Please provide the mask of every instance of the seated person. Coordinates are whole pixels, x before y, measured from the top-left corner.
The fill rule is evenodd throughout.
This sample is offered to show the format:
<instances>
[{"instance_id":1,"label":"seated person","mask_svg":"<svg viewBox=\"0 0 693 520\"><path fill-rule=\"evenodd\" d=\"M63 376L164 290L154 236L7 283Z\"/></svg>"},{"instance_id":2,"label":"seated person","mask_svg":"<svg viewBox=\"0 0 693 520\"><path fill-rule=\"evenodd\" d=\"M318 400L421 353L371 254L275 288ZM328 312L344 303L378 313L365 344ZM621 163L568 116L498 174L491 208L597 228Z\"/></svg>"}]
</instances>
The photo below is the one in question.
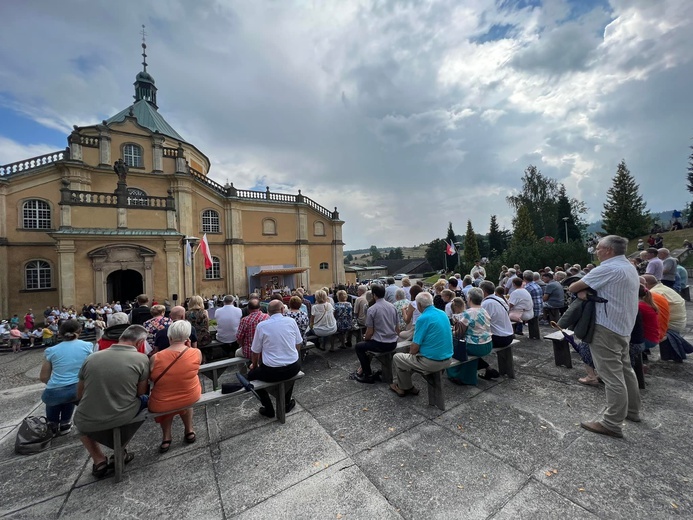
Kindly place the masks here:
<instances>
[{"instance_id":1,"label":"seated person","mask_svg":"<svg viewBox=\"0 0 693 520\"><path fill-rule=\"evenodd\" d=\"M457 334L464 336L467 344L467 351L469 355L482 357L488 355L493 349L490 324L491 319L487 311L482 308L483 292L480 288L472 288L468 294L468 307L462 314L462 320L455 324ZM452 382L465 385L476 385L478 381L478 360L473 360L447 369L447 374Z\"/></svg>"},{"instance_id":2,"label":"seated person","mask_svg":"<svg viewBox=\"0 0 693 520\"><path fill-rule=\"evenodd\" d=\"M415 303L415 299L418 294L424 290L420 285L416 285L410 288L410 297L409 304L403 308L402 314L402 318L405 324L405 328L400 330L399 335L400 339L407 340L411 340L413 337L416 322L420 314L419 310Z\"/></svg>"},{"instance_id":3,"label":"seated person","mask_svg":"<svg viewBox=\"0 0 693 520\"><path fill-rule=\"evenodd\" d=\"M318 290L315 294L316 302L312 306L311 310L310 329L306 335L307 337L316 336L320 338L316 343L317 348L324 351L326 340L322 339L334 335L337 331L337 324L334 315L334 306L329 302L326 290Z\"/></svg>"},{"instance_id":4,"label":"seated person","mask_svg":"<svg viewBox=\"0 0 693 520\"><path fill-rule=\"evenodd\" d=\"M169 325L167 331L170 344L168 348L154 354L150 360L150 378L153 384L148 405L150 411L157 413L186 407L195 403L201 397L201 388L198 373L202 359L201 350L191 348L191 324L185 320L179 320ZM185 434L184 439L186 443L193 443L197 440L193 427L193 408L187 408L171 414L156 417L156 422L161 425L163 438L159 448L159 453L165 453L169 450L172 440L172 423L175 416L179 415L183 421Z\"/></svg>"},{"instance_id":5,"label":"seated person","mask_svg":"<svg viewBox=\"0 0 693 520\"><path fill-rule=\"evenodd\" d=\"M116 312L111 315L110 324L103 332L102 337L97 341L98 350L104 350L117 343L121 335L129 326L129 319L126 313L120 312ZM144 347L141 353L144 353Z\"/></svg>"},{"instance_id":6,"label":"seated person","mask_svg":"<svg viewBox=\"0 0 693 520\"><path fill-rule=\"evenodd\" d=\"M81 440L93 460L92 475L98 478L103 478L109 470L109 463L101 448L101 444L112 447L112 429L129 424L139 412L147 406L147 398L149 370L149 358L138 351L146 341L147 331L140 325L132 325L123 332L118 343L105 350L93 353L85 361L80 369L77 396L80 401L73 419L81 435ZM124 447L139 425L124 430ZM134 455L125 452L124 463L129 463Z\"/></svg>"},{"instance_id":7,"label":"seated person","mask_svg":"<svg viewBox=\"0 0 693 520\"><path fill-rule=\"evenodd\" d=\"M241 319L237 330L236 337L239 347L235 354L236 357L243 357L247 359L251 359L251 347L257 325L261 322L269 318L268 314L261 311L260 300L256 297L251 297L248 302L247 307L248 314Z\"/></svg>"},{"instance_id":8,"label":"seated person","mask_svg":"<svg viewBox=\"0 0 693 520\"><path fill-rule=\"evenodd\" d=\"M143 326L147 329L148 333L147 341L149 345L153 345L156 333L165 328L172 323L171 319L165 316L166 306L157 304L152 306L150 311L152 318L144 322ZM111 323L113 318L111 317Z\"/></svg>"},{"instance_id":9,"label":"seated person","mask_svg":"<svg viewBox=\"0 0 693 520\"><path fill-rule=\"evenodd\" d=\"M305 340L305 335L308 329L309 324L309 320L302 298L297 295L291 297L288 304L289 310L286 316L295 320L300 332L302 339Z\"/></svg>"},{"instance_id":10,"label":"seated person","mask_svg":"<svg viewBox=\"0 0 693 520\"><path fill-rule=\"evenodd\" d=\"M162 351L168 348L170 343L167 333L169 325L168 324L165 328L157 332L155 336L154 343L152 346L154 352ZM172 323L179 321L184 320L186 312L184 307L180 306L174 306L171 310L169 315ZM191 345L192 348L197 348L197 338L195 326L192 326L190 335Z\"/></svg>"},{"instance_id":11,"label":"seated person","mask_svg":"<svg viewBox=\"0 0 693 520\"><path fill-rule=\"evenodd\" d=\"M56 435L64 435L70 432L72 428L72 418L77 401L78 374L86 358L92 353L93 347L91 343L80 340L81 324L76 320L67 320L60 326L60 331L63 341L54 347L50 347L45 350L45 359L41 368L40 380L47 384L41 398L46 406L46 419Z\"/></svg>"},{"instance_id":12,"label":"seated person","mask_svg":"<svg viewBox=\"0 0 693 520\"><path fill-rule=\"evenodd\" d=\"M420 392L413 385L411 378L414 371L425 373L437 372L448 367L453 353L452 337L449 320L446 314L433 306L433 298L429 293L421 292L416 297L416 304L421 314L417 322L417 326L409 353L396 353L393 358L394 376L394 381L389 388L401 397L409 394L416 395ZM461 301L461 297L455 299Z\"/></svg>"},{"instance_id":13,"label":"seated person","mask_svg":"<svg viewBox=\"0 0 693 520\"><path fill-rule=\"evenodd\" d=\"M397 312L395 306L385 300L385 287L375 284L371 289L374 302L368 309L366 322L367 328L364 340L355 346L355 351L360 363L360 369L353 377L360 383L374 384L374 380L371 370L371 361L368 352L389 352L394 350L397 345L399 330Z\"/></svg>"},{"instance_id":14,"label":"seated person","mask_svg":"<svg viewBox=\"0 0 693 520\"><path fill-rule=\"evenodd\" d=\"M523 286L523 278L516 277L511 281L515 288L508 298L509 314L510 321L515 323L515 333L522 335L522 323L531 320L534 316L534 303L531 295Z\"/></svg>"},{"instance_id":15,"label":"seated person","mask_svg":"<svg viewBox=\"0 0 693 520\"><path fill-rule=\"evenodd\" d=\"M452 315L451 307L451 303L455 295L454 291L448 289L444 289L441 294L441 296L445 305L443 309L449 319Z\"/></svg>"}]
</instances>

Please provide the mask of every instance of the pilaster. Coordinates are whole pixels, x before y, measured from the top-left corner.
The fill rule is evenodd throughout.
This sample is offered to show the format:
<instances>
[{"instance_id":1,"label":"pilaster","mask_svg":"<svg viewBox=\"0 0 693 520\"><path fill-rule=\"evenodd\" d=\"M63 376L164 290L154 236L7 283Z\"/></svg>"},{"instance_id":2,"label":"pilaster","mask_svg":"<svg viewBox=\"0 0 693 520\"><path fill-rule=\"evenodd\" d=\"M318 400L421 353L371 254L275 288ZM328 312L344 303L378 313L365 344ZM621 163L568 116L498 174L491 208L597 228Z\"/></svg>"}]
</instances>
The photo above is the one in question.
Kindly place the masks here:
<instances>
[{"instance_id":1,"label":"pilaster","mask_svg":"<svg viewBox=\"0 0 693 520\"><path fill-rule=\"evenodd\" d=\"M61 239L57 241L56 249L58 253L59 283L59 299L60 305L68 306L76 304L75 298L76 294L75 287L75 256L76 248L74 240Z\"/></svg>"},{"instance_id":2,"label":"pilaster","mask_svg":"<svg viewBox=\"0 0 693 520\"><path fill-rule=\"evenodd\" d=\"M99 146L99 152L100 162L99 166L111 167L112 162L111 159L111 141L110 132L107 126L103 125L99 125L98 128L100 137Z\"/></svg>"},{"instance_id":3,"label":"pilaster","mask_svg":"<svg viewBox=\"0 0 693 520\"><path fill-rule=\"evenodd\" d=\"M166 255L166 262L168 278L168 294L164 297L171 298L173 294L179 294L179 300L182 300L182 291L179 283L182 273L182 267L181 258L184 251L178 238L174 240L165 240L164 250Z\"/></svg>"},{"instance_id":4,"label":"pilaster","mask_svg":"<svg viewBox=\"0 0 693 520\"><path fill-rule=\"evenodd\" d=\"M164 137L155 133L152 137L153 149L153 173L163 173L163 147Z\"/></svg>"}]
</instances>

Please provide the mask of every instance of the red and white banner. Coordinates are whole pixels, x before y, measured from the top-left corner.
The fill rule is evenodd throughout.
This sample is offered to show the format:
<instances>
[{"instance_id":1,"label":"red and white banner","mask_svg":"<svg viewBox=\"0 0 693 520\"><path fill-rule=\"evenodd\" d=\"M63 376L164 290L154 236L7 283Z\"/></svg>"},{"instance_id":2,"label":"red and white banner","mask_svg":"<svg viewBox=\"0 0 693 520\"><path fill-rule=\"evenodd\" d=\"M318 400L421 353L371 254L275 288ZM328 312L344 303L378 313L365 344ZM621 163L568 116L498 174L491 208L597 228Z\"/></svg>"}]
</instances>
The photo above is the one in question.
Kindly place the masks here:
<instances>
[{"instance_id":1,"label":"red and white banner","mask_svg":"<svg viewBox=\"0 0 693 520\"><path fill-rule=\"evenodd\" d=\"M207 238L206 233L205 233L200 243L199 247L204 257L205 269L210 269L213 264L212 257L210 249Z\"/></svg>"}]
</instances>

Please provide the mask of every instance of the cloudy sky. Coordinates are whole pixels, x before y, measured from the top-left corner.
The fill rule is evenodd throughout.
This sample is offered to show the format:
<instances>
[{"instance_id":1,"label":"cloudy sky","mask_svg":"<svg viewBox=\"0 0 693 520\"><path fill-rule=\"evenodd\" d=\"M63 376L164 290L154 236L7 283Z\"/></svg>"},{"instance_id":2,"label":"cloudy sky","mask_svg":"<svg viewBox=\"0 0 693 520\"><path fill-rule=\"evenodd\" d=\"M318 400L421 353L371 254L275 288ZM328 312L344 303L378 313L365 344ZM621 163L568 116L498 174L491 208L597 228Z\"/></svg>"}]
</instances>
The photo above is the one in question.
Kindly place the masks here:
<instances>
[{"instance_id":1,"label":"cloudy sky","mask_svg":"<svg viewBox=\"0 0 693 520\"><path fill-rule=\"evenodd\" d=\"M141 69L140 26L146 24L149 71L157 80L159 110L177 131L212 159L211 178L243 188L270 186L273 191L302 192L328 208L337 206L343 219L346 248L419 244L444 235L448 220L462 234L469 218L477 232L487 233L491 214L497 214L501 225L511 228L512 213L504 198L518 188L523 171L530 163L567 186L569 194L588 203L590 220L597 220L619 160L625 159L652 211L680 208L691 198L685 188L686 168L693 136L691 92L693 81L693 0L621 0L259 1L187 1L31 0L1 3L0 64L0 165L64 147L72 125L96 124L132 103L134 75Z\"/></svg>"}]
</instances>

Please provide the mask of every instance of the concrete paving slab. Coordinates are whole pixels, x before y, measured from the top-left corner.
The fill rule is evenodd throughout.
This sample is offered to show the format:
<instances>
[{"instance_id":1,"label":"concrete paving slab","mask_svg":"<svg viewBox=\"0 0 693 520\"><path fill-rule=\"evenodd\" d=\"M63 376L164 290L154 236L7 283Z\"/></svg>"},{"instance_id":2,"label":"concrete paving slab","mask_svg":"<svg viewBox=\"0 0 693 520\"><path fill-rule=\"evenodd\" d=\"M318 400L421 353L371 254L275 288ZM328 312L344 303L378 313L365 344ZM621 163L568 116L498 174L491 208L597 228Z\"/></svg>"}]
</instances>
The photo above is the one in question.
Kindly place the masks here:
<instances>
[{"instance_id":1,"label":"concrete paving slab","mask_svg":"<svg viewBox=\"0 0 693 520\"><path fill-rule=\"evenodd\" d=\"M32 504L46 500L68 492L85 466L86 458L84 449L80 447L69 447L64 449L49 449L36 455L26 456L15 456L11 459L0 462L0 473L2 477L0 484L0 515L28 507Z\"/></svg>"},{"instance_id":2,"label":"concrete paving slab","mask_svg":"<svg viewBox=\"0 0 693 520\"><path fill-rule=\"evenodd\" d=\"M585 509L535 481L531 479L502 509L497 515L493 516L493 520L554 520L558 518L565 520L598 520L596 516Z\"/></svg>"},{"instance_id":3,"label":"concrete paving slab","mask_svg":"<svg viewBox=\"0 0 693 520\"><path fill-rule=\"evenodd\" d=\"M366 390L365 385L356 385L354 381L348 379L349 373L343 368L336 366L329 368L323 359L320 363L314 363L311 368L303 368L306 375L295 387L294 397L305 408L313 408Z\"/></svg>"},{"instance_id":4,"label":"concrete paving slab","mask_svg":"<svg viewBox=\"0 0 693 520\"><path fill-rule=\"evenodd\" d=\"M67 493L42 502L37 503L19 511L3 516L5 518L15 520L30 520L43 519L48 520L57 519L60 510L67 497Z\"/></svg>"},{"instance_id":5,"label":"concrete paving slab","mask_svg":"<svg viewBox=\"0 0 693 520\"><path fill-rule=\"evenodd\" d=\"M273 518L299 518L398 519L402 518L395 509L351 460L347 459L332 466L304 480L246 511L237 517L243 520Z\"/></svg>"},{"instance_id":6,"label":"concrete paving slab","mask_svg":"<svg viewBox=\"0 0 693 520\"><path fill-rule=\"evenodd\" d=\"M440 424L461 437L523 472L528 473L545 463L552 455L564 449L581 434L575 426L565 428L554 424L537 414L518 409L512 403L494 396L486 395L459 406L436 419L436 423Z\"/></svg>"},{"instance_id":7,"label":"concrete paving slab","mask_svg":"<svg viewBox=\"0 0 693 520\"><path fill-rule=\"evenodd\" d=\"M40 405L40 411L37 415L45 415L45 408L41 402L41 395L46 385L42 383L10 389L0 390L0 400L3 404L3 411L0 420L0 427L15 426L22 421L23 418L27 416L27 411L35 415L34 410Z\"/></svg>"},{"instance_id":8,"label":"concrete paving slab","mask_svg":"<svg viewBox=\"0 0 693 520\"><path fill-rule=\"evenodd\" d=\"M195 518L213 519L224 518L212 461L208 447L201 447L193 451L182 454L143 468L133 470L129 467L125 472L122 483L116 484L112 477L95 482L89 485L76 488L70 495L64 507L61 518ZM86 469L90 471L91 465Z\"/></svg>"},{"instance_id":9,"label":"concrete paving slab","mask_svg":"<svg viewBox=\"0 0 693 520\"><path fill-rule=\"evenodd\" d=\"M377 386L385 387L385 385L364 385L352 380L354 385L371 387L371 391L364 391L345 398L311 410L311 413L320 424L339 444L350 455L379 444L426 420L427 419L410 408L399 403L401 399L390 391L379 390Z\"/></svg>"},{"instance_id":10,"label":"concrete paving slab","mask_svg":"<svg viewBox=\"0 0 693 520\"><path fill-rule=\"evenodd\" d=\"M215 455L215 466L225 512L227 516L238 514L345 459L347 455L308 413L304 412L295 415L283 425L275 421L255 430L244 433L232 439L221 442Z\"/></svg>"},{"instance_id":11,"label":"concrete paving slab","mask_svg":"<svg viewBox=\"0 0 693 520\"><path fill-rule=\"evenodd\" d=\"M527 481L528 477L472 445L464 442L462 438L435 423L427 422L416 426L388 442L353 456L362 470L404 518L445 518L484 519L502 507Z\"/></svg>"}]
</instances>

